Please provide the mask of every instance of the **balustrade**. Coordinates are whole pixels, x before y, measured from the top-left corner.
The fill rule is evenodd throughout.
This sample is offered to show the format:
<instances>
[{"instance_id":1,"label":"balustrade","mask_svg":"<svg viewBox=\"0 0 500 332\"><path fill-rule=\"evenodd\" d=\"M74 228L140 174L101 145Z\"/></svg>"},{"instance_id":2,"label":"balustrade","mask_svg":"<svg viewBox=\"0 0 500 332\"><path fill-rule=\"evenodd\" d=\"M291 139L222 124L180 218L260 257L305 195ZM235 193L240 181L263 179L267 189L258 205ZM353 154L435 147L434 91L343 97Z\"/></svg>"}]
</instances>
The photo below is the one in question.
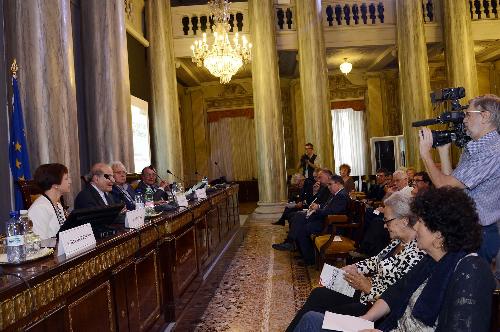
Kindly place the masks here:
<instances>
[{"instance_id":1,"label":"balustrade","mask_svg":"<svg viewBox=\"0 0 500 332\"><path fill-rule=\"evenodd\" d=\"M202 33L213 31L214 22L212 17L209 12L208 6L204 5L198 5L194 6L173 7L172 12L173 32L174 38L193 37L201 37ZM237 32L247 34L249 30L246 20L248 13L247 3L236 3L231 5L229 22L230 28L230 32Z\"/></svg>"},{"instance_id":2,"label":"balustrade","mask_svg":"<svg viewBox=\"0 0 500 332\"><path fill-rule=\"evenodd\" d=\"M390 22L386 21L387 16L386 5L393 2L386 0L387 1L382 1L336 0L326 0L322 2L325 18L325 25L329 27L340 26L350 26L371 25L389 23L393 22L392 16ZM394 4L391 5L391 15L392 13L392 8Z\"/></svg>"},{"instance_id":3,"label":"balustrade","mask_svg":"<svg viewBox=\"0 0 500 332\"><path fill-rule=\"evenodd\" d=\"M469 0L469 6L471 18L473 20L479 20L498 19L499 17L498 11L500 10L499 5L500 0Z\"/></svg>"},{"instance_id":4,"label":"balustrade","mask_svg":"<svg viewBox=\"0 0 500 332\"><path fill-rule=\"evenodd\" d=\"M295 25L295 18L292 16L295 14L295 10L292 6L288 6L284 7L281 5L279 6L275 6L276 17L277 21L277 27L278 31L283 30L296 30Z\"/></svg>"}]
</instances>

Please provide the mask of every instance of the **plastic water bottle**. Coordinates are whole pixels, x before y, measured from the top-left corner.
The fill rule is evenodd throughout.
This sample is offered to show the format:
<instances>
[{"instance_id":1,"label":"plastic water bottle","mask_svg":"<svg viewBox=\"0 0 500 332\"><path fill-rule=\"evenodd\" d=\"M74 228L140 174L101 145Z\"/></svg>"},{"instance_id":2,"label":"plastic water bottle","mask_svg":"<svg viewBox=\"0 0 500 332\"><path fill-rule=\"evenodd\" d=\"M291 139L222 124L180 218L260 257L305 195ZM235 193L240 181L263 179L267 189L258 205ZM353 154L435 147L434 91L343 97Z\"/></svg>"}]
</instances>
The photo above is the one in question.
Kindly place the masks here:
<instances>
[{"instance_id":1,"label":"plastic water bottle","mask_svg":"<svg viewBox=\"0 0 500 332\"><path fill-rule=\"evenodd\" d=\"M144 198L142 194L142 192L138 191L135 195L135 208L136 210L143 209L145 208L144 203Z\"/></svg>"},{"instance_id":2,"label":"plastic water bottle","mask_svg":"<svg viewBox=\"0 0 500 332\"><path fill-rule=\"evenodd\" d=\"M26 260L26 253L24 233L24 228L22 224L19 219L18 214L15 210L10 213L10 217L11 217L7 223L7 259L9 263L18 263L22 262Z\"/></svg>"},{"instance_id":3,"label":"plastic water bottle","mask_svg":"<svg viewBox=\"0 0 500 332\"><path fill-rule=\"evenodd\" d=\"M144 197L144 203L146 211L146 215L151 215L155 213L154 207L154 203L153 194L154 194L153 190L149 187L145 190Z\"/></svg>"},{"instance_id":4,"label":"plastic water bottle","mask_svg":"<svg viewBox=\"0 0 500 332\"><path fill-rule=\"evenodd\" d=\"M35 254L40 250L41 246L41 240L39 236L34 233L32 229L33 225L32 221L29 217L27 210L20 210L20 215L19 220L24 227L26 255L30 255Z\"/></svg>"}]
</instances>

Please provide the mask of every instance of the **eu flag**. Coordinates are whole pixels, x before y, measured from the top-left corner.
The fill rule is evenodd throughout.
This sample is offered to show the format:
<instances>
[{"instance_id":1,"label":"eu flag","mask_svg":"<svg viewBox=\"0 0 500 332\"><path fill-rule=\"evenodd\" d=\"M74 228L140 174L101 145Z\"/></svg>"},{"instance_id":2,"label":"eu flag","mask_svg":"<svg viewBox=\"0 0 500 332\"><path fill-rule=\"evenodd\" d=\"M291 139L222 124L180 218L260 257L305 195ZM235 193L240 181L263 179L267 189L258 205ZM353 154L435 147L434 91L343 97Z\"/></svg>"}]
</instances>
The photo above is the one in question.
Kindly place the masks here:
<instances>
[{"instance_id":1,"label":"eu flag","mask_svg":"<svg viewBox=\"0 0 500 332\"><path fill-rule=\"evenodd\" d=\"M10 140L9 151L10 167L14 181L21 180L27 180L31 179L31 175L26 140L22 109L18 84L15 73L12 78L13 98L12 103L13 109L10 121ZM20 190L18 186L15 186L15 209L18 210L23 209L23 203Z\"/></svg>"}]
</instances>

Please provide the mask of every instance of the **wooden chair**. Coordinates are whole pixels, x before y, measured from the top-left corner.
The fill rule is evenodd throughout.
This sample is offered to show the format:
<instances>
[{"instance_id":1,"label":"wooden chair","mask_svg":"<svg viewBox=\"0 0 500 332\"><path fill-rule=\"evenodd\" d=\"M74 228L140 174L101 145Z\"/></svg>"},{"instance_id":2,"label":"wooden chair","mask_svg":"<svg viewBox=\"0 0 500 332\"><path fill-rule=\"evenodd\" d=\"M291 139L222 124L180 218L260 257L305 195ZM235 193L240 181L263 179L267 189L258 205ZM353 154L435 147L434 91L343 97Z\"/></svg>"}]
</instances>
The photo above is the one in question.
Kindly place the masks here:
<instances>
[{"instance_id":1,"label":"wooden chair","mask_svg":"<svg viewBox=\"0 0 500 332\"><path fill-rule=\"evenodd\" d=\"M24 209L28 210L31 205L43 192L40 188L38 188L33 180L19 180L15 182L17 186L19 186L21 193L23 201ZM61 204L66 210L67 208L63 197L61 197Z\"/></svg>"},{"instance_id":2,"label":"wooden chair","mask_svg":"<svg viewBox=\"0 0 500 332\"><path fill-rule=\"evenodd\" d=\"M349 252L355 250L361 241L364 222L365 205L359 201L351 201L349 208L349 215L331 215L326 217L324 231L331 227L331 232L324 235L316 236L314 239L317 269L321 269L324 262L334 263L339 259L347 260L350 257ZM338 229L343 229L347 230L348 236L339 235L336 242L335 239Z\"/></svg>"},{"instance_id":3,"label":"wooden chair","mask_svg":"<svg viewBox=\"0 0 500 332\"><path fill-rule=\"evenodd\" d=\"M141 174L135 173L128 173L126 176L126 182L129 183L132 188L133 189L135 190L137 188L138 184L141 179Z\"/></svg>"}]
</instances>

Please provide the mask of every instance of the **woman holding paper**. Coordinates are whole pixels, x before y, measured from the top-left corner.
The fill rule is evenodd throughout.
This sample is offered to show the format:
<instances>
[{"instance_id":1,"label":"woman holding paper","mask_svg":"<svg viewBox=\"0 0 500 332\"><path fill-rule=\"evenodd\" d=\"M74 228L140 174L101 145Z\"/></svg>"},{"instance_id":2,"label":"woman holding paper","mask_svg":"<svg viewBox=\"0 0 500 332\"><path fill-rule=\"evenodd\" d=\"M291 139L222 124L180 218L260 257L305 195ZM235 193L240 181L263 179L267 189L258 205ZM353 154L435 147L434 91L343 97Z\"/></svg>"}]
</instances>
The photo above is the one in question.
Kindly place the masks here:
<instances>
[{"instance_id":1,"label":"woman holding paper","mask_svg":"<svg viewBox=\"0 0 500 332\"><path fill-rule=\"evenodd\" d=\"M385 226L388 230L392 240L390 244L377 255L352 265L344 267L345 279L356 291L352 297L344 295L324 287L319 287L313 290L303 307L299 310L287 329L288 332L293 332L303 315L310 311L321 312L329 311L342 314L357 315L363 315L384 291L398 280L420 261L424 254L417 246L416 239L416 232L412 227L415 220L410 211L411 198L398 192L385 199Z\"/></svg>"},{"instance_id":2,"label":"woman holding paper","mask_svg":"<svg viewBox=\"0 0 500 332\"><path fill-rule=\"evenodd\" d=\"M478 223L478 216L471 198L459 188L444 187L437 189L433 189L415 198L411 208L418 218L415 228L419 247L429 254L401 280L386 291L367 313L359 317L374 322L385 317L376 330L365 330L363 331L488 331L490 322L492 294L495 287L495 282L488 264L475 253L481 244L481 229ZM304 317L303 331L319 330L322 325L322 315L317 313L308 313Z\"/></svg>"}]
</instances>

